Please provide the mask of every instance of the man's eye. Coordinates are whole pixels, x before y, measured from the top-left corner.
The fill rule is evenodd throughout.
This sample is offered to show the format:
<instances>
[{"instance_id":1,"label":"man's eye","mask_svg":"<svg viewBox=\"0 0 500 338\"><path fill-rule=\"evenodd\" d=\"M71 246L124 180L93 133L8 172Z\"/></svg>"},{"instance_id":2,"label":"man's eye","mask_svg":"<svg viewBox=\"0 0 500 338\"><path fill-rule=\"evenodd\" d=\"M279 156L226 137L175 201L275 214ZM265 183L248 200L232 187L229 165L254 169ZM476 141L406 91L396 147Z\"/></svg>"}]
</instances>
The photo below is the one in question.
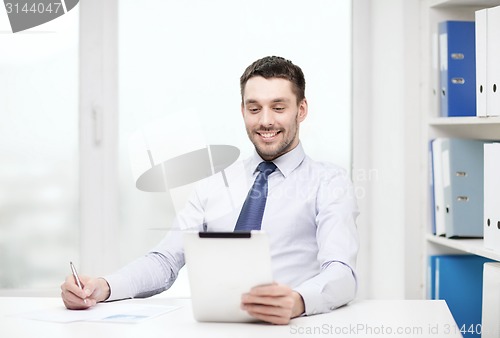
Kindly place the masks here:
<instances>
[{"instance_id":1,"label":"man's eye","mask_svg":"<svg viewBox=\"0 0 500 338\"><path fill-rule=\"evenodd\" d=\"M279 111L283 111L286 109L283 107L275 107L274 110Z\"/></svg>"},{"instance_id":2,"label":"man's eye","mask_svg":"<svg viewBox=\"0 0 500 338\"><path fill-rule=\"evenodd\" d=\"M248 110L250 111L248 112L255 113L259 111L259 108L249 108Z\"/></svg>"}]
</instances>

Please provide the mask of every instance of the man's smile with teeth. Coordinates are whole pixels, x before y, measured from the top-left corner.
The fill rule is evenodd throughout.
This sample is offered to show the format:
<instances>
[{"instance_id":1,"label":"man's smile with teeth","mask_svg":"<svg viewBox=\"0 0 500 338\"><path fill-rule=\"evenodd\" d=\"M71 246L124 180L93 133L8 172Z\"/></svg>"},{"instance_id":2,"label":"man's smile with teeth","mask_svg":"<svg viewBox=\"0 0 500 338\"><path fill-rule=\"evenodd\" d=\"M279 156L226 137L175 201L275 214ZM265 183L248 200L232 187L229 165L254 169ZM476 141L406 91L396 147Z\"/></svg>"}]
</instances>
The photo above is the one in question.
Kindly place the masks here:
<instances>
[{"instance_id":1,"label":"man's smile with teeth","mask_svg":"<svg viewBox=\"0 0 500 338\"><path fill-rule=\"evenodd\" d=\"M279 133L279 131L275 131L273 132L258 132L258 134L262 136L264 138L271 138L275 136Z\"/></svg>"}]
</instances>

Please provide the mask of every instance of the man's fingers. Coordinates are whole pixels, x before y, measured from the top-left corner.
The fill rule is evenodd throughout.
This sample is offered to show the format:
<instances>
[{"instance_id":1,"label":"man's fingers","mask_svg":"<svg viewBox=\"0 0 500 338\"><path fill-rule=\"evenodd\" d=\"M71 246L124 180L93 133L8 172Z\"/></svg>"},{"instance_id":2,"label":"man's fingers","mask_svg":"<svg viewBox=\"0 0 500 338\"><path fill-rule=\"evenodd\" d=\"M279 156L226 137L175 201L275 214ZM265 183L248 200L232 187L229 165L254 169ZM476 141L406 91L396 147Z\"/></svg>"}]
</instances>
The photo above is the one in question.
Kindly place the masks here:
<instances>
[{"instance_id":1,"label":"man's fingers","mask_svg":"<svg viewBox=\"0 0 500 338\"><path fill-rule=\"evenodd\" d=\"M292 290L287 286L286 285L282 285L275 283L272 284L259 286L258 286L251 289L249 293L253 295L260 296L285 296L289 295Z\"/></svg>"},{"instance_id":2,"label":"man's fingers","mask_svg":"<svg viewBox=\"0 0 500 338\"><path fill-rule=\"evenodd\" d=\"M61 291L71 293L81 298L81 299L86 298L86 296L83 290L79 288L80 287L76 284L72 275L71 275L66 278L65 282L61 285Z\"/></svg>"},{"instance_id":3,"label":"man's fingers","mask_svg":"<svg viewBox=\"0 0 500 338\"><path fill-rule=\"evenodd\" d=\"M96 283L94 279L90 279L86 278L83 280L85 280L83 290L84 297L88 297L93 296L95 292L97 293Z\"/></svg>"},{"instance_id":4,"label":"man's fingers","mask_svg":"<svg viewBox=\"0 0 500 338\"><path fill-rule=\"evenodd\" d=\"M250 313L251 316L262 321L273 324L278 325L286 325L291 321L287 318L282 317L266 316L268 315L254 314Z\"/></svg>"},{"instance_id":5,"label":"man's fingers","mask_svg":"<svg viewBox=\"0 0 500 338\"><path fill-rule=\"evenodd\" d=\"M275 316L281 316L283 311L282 308L281 308L274 306L265 305L253 304L244 304L242 308L248 312L262 315Z\"/></svg>"},{"instance_id":6,"label":"man's fingers","mask_svg":"<svg viewBox=\"0 0 500 338\"><path fill-rule=\"evenodd\" d=\"M294 304L294 300L289 297L275 297L261 296L257 296L250 294L244 294L242 297L242 303L246 305L247 304L257 304L278 307L291 308Z\"/></svg>"},{"instance_id":7,"label":"man's fingers","mask_svg":"<svg viewBox=\"0 0 500 338\"><path fill-rule=\"evenodd\" d=\"M253 305L247 305L243 307L251 316L257 319L274 324L283 325L288 324L290 320L289 314L285 313L281 310L281 311L277 308L267 306Z\"/></svg>"},{"instance_id":8,"label":"man's fingers","mask_svg":"<svg viewBox=\"0 0 500 338\"><path fill-rule=\"evenodd\" d=\"M292 289L285 285L275 283L268 285L253 287L250 292L242 295L242 308L252 316L258 319L275 324L288 324L294 312L294 308L296 307L296 301L294 297L294 292ZM295 311L300 313L300 310Z\"/></svg>"},{"instance_id":9,"label":"man's fingers","mask_svg":"<svg viewBox=\"0 0 500 338\"><path fill-rule=\"evenodd\" d=\"M83 290L77 285L72 275L69 275L61 286L61 296L65 305L69 309L85 309L95 305L96 301L95 297L91 297L95 290L95 286L91 278L87 277L82 277L82 282L84 286Z\"/></svg>"},{"instance_id":10,"label":"man's fingers","mask_svg":"<svg viewBox=\"0 0 500 338\"><path fill-rule=\"evenodd\" d=\"M90 299L83 299L68 291L61 291L61 296L65 305L68 309L86 309L94 305L95 305L95 301Z\"/></svg>"}]
</instances>

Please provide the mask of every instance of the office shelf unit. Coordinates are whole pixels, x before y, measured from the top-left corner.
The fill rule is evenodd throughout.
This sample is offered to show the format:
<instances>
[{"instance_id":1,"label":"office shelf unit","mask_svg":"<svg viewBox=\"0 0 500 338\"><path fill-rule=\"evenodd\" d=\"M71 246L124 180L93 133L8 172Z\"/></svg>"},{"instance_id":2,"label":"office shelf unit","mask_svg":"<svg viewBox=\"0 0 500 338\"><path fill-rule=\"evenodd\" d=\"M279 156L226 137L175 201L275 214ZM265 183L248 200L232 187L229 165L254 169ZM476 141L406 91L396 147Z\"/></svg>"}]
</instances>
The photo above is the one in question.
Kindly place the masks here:
<instances>
[{"instance_id":1,"label":"office shelf unit","mask_svg":"<svg viewBox=\"0 0 500 338\"><path fill-rule=\"evenodd\" d=\"M421 103L423 128L421 157L424 170L421 193L425 204L423 209L428 212L422 216L425 226L424 255L423 265L427 266L428 255L441 254L472 254L500 261L500 253L484 248L482 239L449 239L432 235L431 228L431 206L429 198L429 158L428 149L430 140L437 137L453 137L490 140L500 140L500 117L457 117L447 118L439 117L438 44L438 23L447 20L467 20L474 21L476 10L500 5L500 0L422 0L421 5L421 44L422 48ZM424 295L426 291L424 286Z\"/></svg>"}]
</instances>

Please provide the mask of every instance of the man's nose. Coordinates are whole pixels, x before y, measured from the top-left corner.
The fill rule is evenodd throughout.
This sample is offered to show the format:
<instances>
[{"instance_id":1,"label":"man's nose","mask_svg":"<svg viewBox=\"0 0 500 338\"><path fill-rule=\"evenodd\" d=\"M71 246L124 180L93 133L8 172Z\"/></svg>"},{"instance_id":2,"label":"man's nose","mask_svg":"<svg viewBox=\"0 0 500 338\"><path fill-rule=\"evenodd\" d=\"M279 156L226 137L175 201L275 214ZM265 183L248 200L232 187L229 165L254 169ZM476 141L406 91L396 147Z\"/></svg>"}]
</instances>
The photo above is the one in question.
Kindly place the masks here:
<instances>
[{"instance_id":1,"label":"man's nose","mask_svg":"<svg viewBox=\"0 0 500 338\"><path fill-rule=\"evenodd\" d=\"M274 124L274 116L273 111L269 108L263 108L261 112L260 123L262 125L266 127L271 126Z\"/></svg>"}]
</instances>

